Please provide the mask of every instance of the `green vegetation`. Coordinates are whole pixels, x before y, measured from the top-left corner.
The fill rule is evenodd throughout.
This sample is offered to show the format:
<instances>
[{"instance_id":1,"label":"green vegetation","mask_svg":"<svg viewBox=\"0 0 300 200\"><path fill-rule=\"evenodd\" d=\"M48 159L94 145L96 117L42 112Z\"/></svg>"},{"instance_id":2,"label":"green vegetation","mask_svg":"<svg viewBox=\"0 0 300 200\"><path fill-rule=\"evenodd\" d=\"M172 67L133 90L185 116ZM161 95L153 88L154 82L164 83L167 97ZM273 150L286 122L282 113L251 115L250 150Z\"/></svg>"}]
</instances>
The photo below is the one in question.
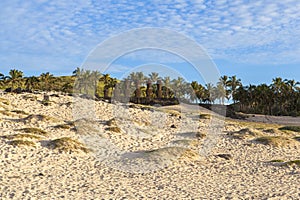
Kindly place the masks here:
<instances>
[{"instance_id":1,"label":"green vegetation","mask_svg":"<svg viewBox=\"0 0 300 200\"><path fill-rule=\"evenodd\" d=\"M296 132L300 132L300 126L285 126L278 129L281 130L286 130Z\"/></svg>"},{"instance_id":2,"label":"green vegetation","mask_svg":"<svg viewBox=\"0 0 300 200\"><path fill-rule=\"evenodd\" d=\"M17 131L21 131L22 132L34 134L39 135L45 135L49 134L45 131L38 128L23 128L21 129L17 129Z\"/></svg>"},{"instance_id":3,"label":"green vegetation","mask_svg":"<svg viewBox=\"0 0 300 200\"><path fill-rule=\"evenodd\" d=\"M158 73L153 72L146 76L141 72L132 72L125 80L118 80L112 77L108 74L102 74L97 71L86 70L78 68L74 71L72 76L64 76L56 77L48 72L43 73L39 76L24 77L23 72L15 69L10 70L8 76L0 76L0 85L2 89L11 89L7 91L14 91L19 92L26 91L31 92L36 90L53 91L68 93L84 94L88 97L94 97L108 99L112 97L119 100L131 98L132 102L140 103L134 99L146 98L148 103L157 99L158 103L163 103L163 100L170 100L169 104L177 104L179 99L181 102L192 103L199 102L203 104L214 104L218 103L222 104L227 100L232 100L233 104L229 107L235 112L239 112L257 114L280 115L300 116L300 92L299 81L283 79L279 77L274 78L270 85L265 84L244 86L241 81L235 76L221 76L218 83L214 85L210 83L202 85L195 81L189 83L180 77L173 79L169 77L160 77ZM44 102L46 106L50 102Z\"/></svg>"},{"instance_id":4,"label":"green vegetation","mask_svg":"<svg viewBox=\"0 0 300 200\"><path fill-rule=\"evenodd\" d=\"M84 144L78 141L68 137L62 137L64 138L60 138L50 141L48 145L48 146L59 151L68 152L77 152L81 151L87 153L91 151L90 149L86 148Z\"/></svg>"}]
</instances>

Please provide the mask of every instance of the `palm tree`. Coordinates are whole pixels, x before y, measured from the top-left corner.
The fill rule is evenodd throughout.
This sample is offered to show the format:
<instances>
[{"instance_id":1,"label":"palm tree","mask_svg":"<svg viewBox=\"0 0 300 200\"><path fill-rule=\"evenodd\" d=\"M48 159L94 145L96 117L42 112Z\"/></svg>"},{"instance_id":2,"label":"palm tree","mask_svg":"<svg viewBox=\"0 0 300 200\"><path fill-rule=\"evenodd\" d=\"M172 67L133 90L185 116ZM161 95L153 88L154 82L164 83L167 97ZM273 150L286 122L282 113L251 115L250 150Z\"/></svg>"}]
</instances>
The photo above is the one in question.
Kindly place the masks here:
<instances>
[{"instance_id":1,"label":"palm tree","mask_svg":"<svg viewBox=\"0 0 300 200\"><path fill-rule=\"evenodd\" d=\"M26 78L25 85L25 87L27 91L31 91L39 88L39 84L40 80L36 77L35 76L31 76L31 77Z\"/></svg>"},{"instance_id":2,"label":"palm tree","mask_svg":"<svg viewBox=\"0 0 300 200\"><path fill-rule=\"evenodd\" d=\"M149 78L152 82L156 82L160 79L159 74L155 72L151 72L148 76L149 76Z\"/></svg>"},{"instance_id":3,"label":"palm tree","mask_svg":"<svg viewBox=\"0 0 300 200\"><path fill-rule=\"evenodd\" d=\"M15 89L18 85L20 82L23 76L23 72L15 69L13 69L9 71L9 76L5 78L7 79L9 84L10 84L12 89Z\"/></svg>"},{"instance_id":4,"label":"palm tree","mask_svg":"<svg viewBox=\"0 0 300 200\"><path fill-rule=\"evenodd\" d=\"M229 76L228 86L230 87L229 92L230 90L230 95L234 103L236 103L236 99L232 98L235 96L235 92L236 93L238 88L242 86L241 79L237 79L237 77L235 76L231 76L230 78Z\"/></svg>"},{"instance_id":5,"label":"palm tree","mask_svg":"<svg viewBox=\"0 0 300 200\"><path fill-rule=\"evenodd\" d=\"M51 85L53 82L54 77L52 73L51 75L48 71L47 73L42 73L39 78L40 78L41 84L42 82L42 89L46 91L50 91L52 89Z\"/></svg>"},{"instance_id":6,"label":"palm tree","mask_svg":"<svg viewBox=\"0 0 300 200\"><path fill-rule=\"evenodd\" d=\"M5 77L4 74L0 73L0 80L4 80Z\"/></svg>"},{"instance_id":7,"label":"palm tree","mask_svg":"<svg viewBox=\"0 0 300 200\"><path fill-rule=\"evenodd\" d=\"M83 70L78 67L72 72L73 76L77 76L81 74L82 71Z\"/></svg>"}]
</instances>

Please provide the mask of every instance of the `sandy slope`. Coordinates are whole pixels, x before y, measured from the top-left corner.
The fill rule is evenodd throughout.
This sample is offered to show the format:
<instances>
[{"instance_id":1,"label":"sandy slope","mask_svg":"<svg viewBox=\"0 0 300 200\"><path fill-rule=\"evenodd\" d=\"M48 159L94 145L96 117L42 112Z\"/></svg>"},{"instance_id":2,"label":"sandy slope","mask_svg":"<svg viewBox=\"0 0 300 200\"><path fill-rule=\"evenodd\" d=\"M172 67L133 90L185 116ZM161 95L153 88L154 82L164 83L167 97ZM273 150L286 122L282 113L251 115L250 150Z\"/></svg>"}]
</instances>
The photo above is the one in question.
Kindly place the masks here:
<instances>
[{"instance_id":1,"label":"sandy slope","mask_svg":"<svg viewBox=\"0 0 300 200\"><path fill-rule=\"evenodd\" d=\"M300 159L300 149L299 142L295 140L286 146L281 147L259 144L252 141L251 135L242 140L229 135L248 127L250 132L259 135L281 135L292 138L298 134L293 132L282 132L277 129L280 125L254 124L242 123L230 120L220 127L221 123L211 123L211 119L199 119L194 109L186 110L179 108L177 112L168 110L163 112L153 109L136 106L122 107L106 103L79 99L79 104L73 104L73 98L68 96L51 97L51 106L44 106L41 102L43 95L24 94L20 95L10 94L2 94L0 101L0 136L6 136L0 138L0 199L139 199L143 198L148 199L300 199L300 168L294 165L286 166L268 162L275 159L281 159L285 161ZM41 129L49 133L37 139L23 139L35 142L35 147L25 146L15 147L7 136L18 134L24 134L18 129L32 127ZM51 141L62 137L69 137L82 142L94 151L89 153L80 152L61 152L49 146ZM74 124L68 122L75 120L73 110L77 118L96 115L90 119L77 120ZM67 123L71 124L68 129L59 128L54 126ZM228 160L218 156L220 154L228 154L232 156ZM195 132L206 133L207 137L197 137ZM114 132L110 128L116 126L120 128L120 132ZM26 112L22 114L10 111L22 110ZM114 118L113 125L108 125L109 120ZM218 131L216 135L213 134L212 130ZM146 150L160 149L154 152ZM207 155L200 154L207 150ZM215 143L210 149L209 144ZM93 107L97 110L93 114Z\"/></svg>"}]
</instances>

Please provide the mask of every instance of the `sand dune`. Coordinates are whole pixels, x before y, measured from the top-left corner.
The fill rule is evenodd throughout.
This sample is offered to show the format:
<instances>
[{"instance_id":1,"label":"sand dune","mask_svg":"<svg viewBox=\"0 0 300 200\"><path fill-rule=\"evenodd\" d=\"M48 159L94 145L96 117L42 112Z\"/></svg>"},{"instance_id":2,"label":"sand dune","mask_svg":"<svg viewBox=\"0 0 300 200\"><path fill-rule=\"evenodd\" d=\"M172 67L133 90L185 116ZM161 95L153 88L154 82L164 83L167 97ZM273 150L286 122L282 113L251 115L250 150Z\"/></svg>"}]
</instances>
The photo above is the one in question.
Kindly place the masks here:
<instances>
[{"instance_id":1,"label":"sand dune","mask_svg":"<svg viewBox=\"0 0 300 200\"><path fill-rule=\"evenodd\" d=\"M75 98L61 94L50 97L51 104L47 106L42 104L43 94L2 94L0 98L0 199L170 199L300 199L300 163L300 151L299 132L289 131L280 129L286 121L276 118L276 124L253 123L224 119L207 110L190 107L185 105L160 108L145 107L137 105L115 105L104 102Z\"/></svg>"}]
</instances>

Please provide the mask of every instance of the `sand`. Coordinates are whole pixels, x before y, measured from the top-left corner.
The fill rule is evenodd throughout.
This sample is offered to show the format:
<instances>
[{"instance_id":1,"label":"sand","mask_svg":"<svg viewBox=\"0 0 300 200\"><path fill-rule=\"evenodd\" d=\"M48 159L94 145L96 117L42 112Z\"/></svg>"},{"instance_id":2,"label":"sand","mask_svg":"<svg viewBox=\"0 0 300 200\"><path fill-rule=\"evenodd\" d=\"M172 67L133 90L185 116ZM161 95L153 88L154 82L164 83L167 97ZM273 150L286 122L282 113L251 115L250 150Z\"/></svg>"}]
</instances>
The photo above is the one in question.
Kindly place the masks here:
<instances>
[{"instance_id":1,"label":"sand","mask_svg":"<svg viewBox=\"0 0 300 200\"><path fill-rule=\"evenodd\" d=\"M104 102L75 98L60 94L50 97L51 105L47 106L42 104L43 94L2 94L0 98L0 171L0 199L161 199L300 199L300 167L296 165L288 165L284 162L268 162L277 159L288 161L300 159L300 142L294 139L299 133L288 131L284 132L277 129L282 125L274 124L250 123L224 119L203 109L189 109L178 107L154 108L135 105L115 105ZM85 152L80 149L65 151L50 145L56 140L65 137L70 138L79 142L91 152ZM278 136L288 137L292 142L281 146L265 145L254 141L257 136ZM24 133L24 128L30 127L44 130L48 134L36 133ZM17 146L12 145L13 140L31 141L34 146L23 145ZM243 134L254 133L248 137L233 137L233 133L237 133ZM209 113L213 118L197 118L200 113ZM33 138L21 137L22 133L38 136ZM15 138L17 133L21 138Z\"/></svg>"}]
</instances>

